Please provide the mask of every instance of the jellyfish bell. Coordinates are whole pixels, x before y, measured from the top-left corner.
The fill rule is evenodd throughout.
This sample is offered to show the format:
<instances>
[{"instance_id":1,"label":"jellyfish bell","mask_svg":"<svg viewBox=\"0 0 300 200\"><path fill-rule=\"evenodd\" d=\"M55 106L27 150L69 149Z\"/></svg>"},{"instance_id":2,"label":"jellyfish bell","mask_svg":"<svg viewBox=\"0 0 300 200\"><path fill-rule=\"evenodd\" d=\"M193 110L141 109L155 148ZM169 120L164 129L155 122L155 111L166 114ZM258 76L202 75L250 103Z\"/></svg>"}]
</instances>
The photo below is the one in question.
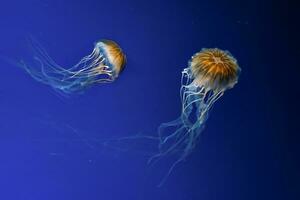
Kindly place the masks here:
<instances>
[{"instance_id":1,"label":"jellyfish bell","mask_svg":"<svg viewBox=\"0 0 300 200\"><path fill-rule=\"evenodd\" d=\"M240 69L235 58L227 51L216 48L204 49L199 52L193 55L189 62L189 64L187 68L183 70L182 80L188 77L185 82L182 81L181 93L182 105L182 113L181 118L185 126L188 124L198 125L198 123L203 123L206 119L208 115L208 112L215 102L223 95L226 90L234 87L238 80ZM191 114L194 107L196 111L194 116L195 122L191 122Z\"/></svg>"},{"instance_id":2,"label":"jellyfish bell","mask_svg":"<svg viewBox=\"0 0 300 200\"><path fill-rule=\"evenodd\" d=\"M20 66L26 70L34 79L50 86L57 91L69 94L82 91L95 83L106 83L113 82L119 75L124 68L126 61L126 57L119 45L115 42L111 40L101 40L95 44L92 53L84 57L75 65L68 68L58 65L48 54L45 50L36 40L32 39L31 44L34 55L35 65L30 65L21 61Z\"/></svg>"},{"instance_id":3,"label":"jellyfish bell","mask_svg":"<svg viewBox=\"0 0 300 200\"><path fill-rule=\"evenodd\" d=\"M105 66L110 69L112 74L111 74L113 79L117 78L119 75L123 70L126 63L126 57L119 45L115 42L111 40L99 40L95 45L95 49L98 49L99 53L101 52L103 55L104 59L103 63L100 64L103 66Z\"/></svg>"},{"instance_id":4,"label":"jellyfish bell","mask_svg":"<svg viewBox=\"0 0 300 200\"><path fill-rule=\"evenodd\" d=\"M228 51L224 51L217 48L213 48L209 49L203 49L192 57L189 63L194 81L195 84L208 90L220 91L224 91L231 88L236 84L238 79L238 75L240 70L236 60Z\"/></svg>"},{"instance_id":5,"label":"jellyfish bell","mask_svg":"<svg viewBox=\"0 0 300 200\"><path fill-rule=\"evenodd\" d=\"M159 127L158 131L159 145L159 152L150 158L149 163L170 154L175 155L177 158L170 168L164 179L162 180L161 184L165 181L177 163L182 161L193 151L200 136L203 131L204 127L209 111L213 105L224 93L228 89L233 87L237 83L240 70L236 60L229 52L215 48L213 49L203 49L192 56L188 63L188 68L183 69L182 73L180 93L182 108L180 117L170 122L162 123Z\"/></svg>"}]
</instances>

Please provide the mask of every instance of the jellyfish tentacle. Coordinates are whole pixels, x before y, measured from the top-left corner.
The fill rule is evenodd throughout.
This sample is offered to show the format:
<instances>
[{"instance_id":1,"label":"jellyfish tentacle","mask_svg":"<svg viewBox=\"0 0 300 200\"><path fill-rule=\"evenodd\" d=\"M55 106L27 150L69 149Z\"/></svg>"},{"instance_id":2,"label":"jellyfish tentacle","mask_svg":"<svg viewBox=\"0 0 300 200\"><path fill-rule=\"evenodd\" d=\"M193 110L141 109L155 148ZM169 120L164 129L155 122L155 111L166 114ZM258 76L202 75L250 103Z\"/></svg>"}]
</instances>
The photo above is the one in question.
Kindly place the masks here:
<instances>
[{"instance_id":1,"label":"jellyfish tentacle","mask_svg":"<svg viewBox=\"0 0 300 200\"><path fill-rule=\"evenodd\" d=\"M99 73L98 74L103 71L103 67L105 66L96 67L93 65L90 66L74 72L70 72L73 74L63 80L71 79L76 77L89 76L95 75L95 73Z\"/></svg>"},{"instance_id":2,"label":"jellyfish tentacle","mask_svg":"<svg viewBox=\"0 0 300 200\"><path fill-rule=\"evenodd\" d=\"M184 99L183 103L182 112L184 112L186 108L187 107L194 103L196 101L193 101L189 103L188 102L189 99L193 97L199 97L195 100L200 101L204 98L200 96L200 93L201 95L202 93L205 99L205 93L203 94L202 91L198 91L200 92L190 92L190 94Z\"/></svg>"},{"instance_id":3,"label":"jellyfish tentacle","mask_svg":"<svg viewBox=\"0 0 300 200\"><path fill-rule=\"evenodd\" d=\"M121 48L114 42L109 40L103 40L96 43L92 51L89 55L85 56L76 64L68 68L63 67L57 64L49 55L46 51L34 38L30 38L30 42L34 55L34 64L38 65L37 67L28 65L23 62L18 63L18 65L25 69L28 74L36 80L50 86L57 91L60 90L61 92L69 94L75 92L79 92L95 83L108 83L114 81L118 76L125 64L126 60Z\"/></svg>"},{"instance_id":4,"label":"jellyfish tentacle","mask_svg":"<svg viewBox=\"0 0 300 200\"><path fill-rule=\"evenodd\" d=\"M178 137L176 141L169 147L166 150L162 150L162 145L160 148L160 153L156 156L163 156L167 155L172 152L177 148L178 148L180 144L184 141L185 141L186 137L190 132L191 131L193 130L189 129L185 131L187 132L184 132L184 129L186 129L186 127L182 126L175 132L177 133L172 136L176 137L174 136ZM179 133L179 138L178 136Z\"/></svg>"},{"instance_id":5,"label":"jellyfish tentacle","mask_svg":"<svg viewBox=\"0 0 300 200\"><path fill-rule=\"evenodd\" d=\"M46 51L34 38L30 38L30 42L32 50L33 50L34 54L38 54L35 56L38 57L42 59L43 59L43 61L48 63L50 65L48 66L53 66L54 69L64 69L64 68L58 65L49 55Z\"/></svg>"},{"instance_id":6,"label":"jellyfish tentacle","mask_svg":"<svg viewBox=\"0 0 300 200\"><path fill-rule=\"evenodd\" d=\"M159 159L166 155L167 155L173 151L178 145L179 144L184 140L184 136L181 136L178 141L173 143L172 145L165 150L163 150L163 146L165 142L163 143L159 143L159 153L158 153L154 155L148 159L148 164L151 163L156 164L155 163L159 160L154 161L154 163L153 162L156 158ZM172 137L178 136L178 134L185 134L183 133L185 132L181 131L187 127L182 126L176 130ZM172 138L168 138L169 141ZM161 137L160 140L162 140Z\"/></svg>"},{"instance_id":7,"label":"jellyfish tentacle","mask_svg":"<svg viewBox=\"0 0 300 200\"><path fill-rule=\"evenodd\" d=\"M221 97L223 97L221 96L225 93L221 91L222 92L217 92L217 93L212 95L212 96L207 102L207 109L209 110L214 103Z\"/></svg>"},{"instance_id":8,"label":"jellyfish tentacle","mask_svg":"<svg viewBox=\"0 0 300 200\"><path fill-rule=\"evenodd\" d=\"M177 136L177 131L176 131L170 135L167 136L162 139L161 144L161 145L166 143L172 138L175 136ZM182 128L185 128L183 125Z\"/></svg>"},{"instance_id":9,"label":"jellyfish tentacle","mask_svg":"<svg viewBox=\"0 0 300 200\"><path fill-rule=\"evenodd\" d=\"M31 38L31 44L33 51L39 55L45 62L48 62L49 66L50 67L51 67L58 72L71 72L77 68L79 68L83 62L84 63L86 64L89 61L93 60L94 57L99 53L95 47L92 52L92 53L82 58L77 64L72 67L68 69L66 69L63 67L59 65L51 58L47 52L40 44L40 43L33 38Z\"/></svg>"},{"instance_id":10,"label":"jellyfish tentacle","mask_svg":"<svg viewBox=\"0 0 300 200\"><path fill-rule=\"evenodd\" d=\"M172 127L176 127L181 126L182 123L181 122L180 116L179 118L170 122L164 123L159 126L158 131L158 132L160 143L165 143L162 141L166 140L164 138L169 136L163 136L163 132L165 128ZM175 132L174 135L176 134Z\"/></svg>"},{"instance_id":11,"label":"jellyfish tentacle","mask_svg":"<svg viewBox=\"0 0 300 200\"><path fill-rule=\"evenodd\" d=\"M159 149L159 153L155 155L153 159L162 157L169 154L175 154L179 156L171 166L159 185L163 184L171 173L175 166L182 161L192 152L196 145L197 141L200 137L209 113L215 102L222 97L226 89L232 88L237 83L238 75L240 70L236 61L229 52L216 49L204 49L192 56L188 67L183 69L181 76L180 98L182 106L181 110L181 114L179 118L171 123L165 123L160 126L164 128L159 129L159 136L160 140ZM167 128L172 126L176 128L174 131L166 132Z\"/></svg>"}]
</instances>

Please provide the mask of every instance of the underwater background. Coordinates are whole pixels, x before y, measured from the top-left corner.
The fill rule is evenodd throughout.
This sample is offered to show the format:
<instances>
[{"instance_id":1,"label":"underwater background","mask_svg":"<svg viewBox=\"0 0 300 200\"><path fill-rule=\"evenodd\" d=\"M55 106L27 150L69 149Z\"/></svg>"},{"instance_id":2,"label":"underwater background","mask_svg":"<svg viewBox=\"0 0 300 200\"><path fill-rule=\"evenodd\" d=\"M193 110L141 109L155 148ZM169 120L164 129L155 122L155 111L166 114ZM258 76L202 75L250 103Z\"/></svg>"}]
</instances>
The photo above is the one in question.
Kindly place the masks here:
<instances>
[{"instance_id":1,"label":"underwater background","mask_svg":"<svg viewBox=\"0 0 300 200\"><path fill-rule=\"evenodd\" d=\"M296 199L299 194L300 163L298 157L299 132L288 124L298 117L289 111L296 109L298 90L291 87L297 85L294 70L296 63L290 59L295 53L289 32L289 14L293 15L287 2L267 1L199 1L187 0L183 1L91 0L82 1L72 0L44 0L10 1L2 0L0 7L0 141L0 200L83 200L152 200L156 199L173 200L237 200ZM181 71L186 67L191 56L202 48L215 48L230 50L236 58L242 70L238 84L233 89L226 91L223 97L214 105L201 138L195 150L185 161L177 166L162 187L156 186L169 168L168 158L151 167L147 165L147 141L112 146L108 145L105 139L132 136L142 133L155 136L159 125L180 116L181 106L179 94ZM127 57L127 66L114 83L105 85L94 85L82 94L65 97L58 94L51 88L35 81L23 70L7 60L31 59L32 55L28 47L27 36L33 36L41 43L55 61L62 66L73 66L84 56L89 54L99 39L113 39L121 46Z\"/></svg>"}]
</instances>

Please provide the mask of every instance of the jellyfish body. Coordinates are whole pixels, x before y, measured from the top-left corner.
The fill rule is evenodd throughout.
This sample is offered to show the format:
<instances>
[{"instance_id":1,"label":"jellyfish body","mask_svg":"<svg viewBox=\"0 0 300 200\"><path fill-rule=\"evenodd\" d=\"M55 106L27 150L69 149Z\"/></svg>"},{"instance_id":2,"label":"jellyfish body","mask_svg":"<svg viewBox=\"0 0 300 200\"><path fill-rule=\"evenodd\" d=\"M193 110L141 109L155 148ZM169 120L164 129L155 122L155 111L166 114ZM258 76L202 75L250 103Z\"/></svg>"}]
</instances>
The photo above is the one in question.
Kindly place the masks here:
<instances>
[{"instance_id":1,"label":"jellyfish body","mask_svg":"<svg viewBox=\"0 0 300 200\"><path fill-rule=\"evenodd\" d=\"M40 44L33 40L32 45L34 53L34 58L35 64L29 65L23 61L19 64L23 68L36 80L50 86L57 91L69 94L75 92L79 92L95 83L108 83L115 80L123 69L126 61L125 56L118 44L110 40L102 40L96 43L92 52L92 53L82 58L77 64L70 68L66 68L59 65L52 59Z\"/></svg>"},{"instance_id":2,"label":"jellyfish body","mask_svg":"<svg viewBox=\"0 0 300 200\"><path fill-rule=\"evenodd\" d=\"M235 58L227 51L226 51L215 48L213 49L203 49L194 55L189 62L189 66L182 71L180 94L182 106L181 116L177 119L173 121L161 124L158 131L159 133L159 153L153 156L150 160L150 162L163 156L173 154L177 155L177 159L173 164L166 176L167 177L177 163L184 160L193 150L202 131L210 109L213 105L224 93L228 89L233 87L237 82L240 69Z\"/></svg>"}]
</instances>

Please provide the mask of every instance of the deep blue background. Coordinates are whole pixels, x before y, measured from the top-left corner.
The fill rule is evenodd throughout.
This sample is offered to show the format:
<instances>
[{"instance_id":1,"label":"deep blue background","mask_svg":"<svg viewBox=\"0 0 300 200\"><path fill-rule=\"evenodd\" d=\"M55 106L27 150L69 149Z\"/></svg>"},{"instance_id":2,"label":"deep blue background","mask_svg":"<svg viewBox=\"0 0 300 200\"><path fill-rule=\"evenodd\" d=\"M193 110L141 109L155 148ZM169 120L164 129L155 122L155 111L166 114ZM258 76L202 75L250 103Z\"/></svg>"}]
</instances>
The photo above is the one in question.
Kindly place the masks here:
<instances>
[{"instance_id":1,"label":"deep blue background","mask_svg":"<svg viewBox=\"0 0 300 200\"><path fill-rule=\"evenodd\" d=\"M69 66L91 52L94 42L101 38L113 39L119 43L127 55L127 67L115 83L90 88L84 95L65 98L60 97L50 88L35 81L20 69L2 60L0 66L0 199L7 200L84 200L152 200L156 199L173 200L238 200L295 199L299 188L299 162L296 158L298 140L297 131L287 124L297 117L289 112L297 101L296 96L299 91L291 88L295 82L291 58L294 50L290 42L289 25L289 6L275 1L178 1L147 1L87 0L83 1L67 0L2 1L0 6L0 56L17 59L30 57L26 40L29 35L36 37L59 64ZM183 163L177 167L162 188L156 187L167 166L163 161L150 170L146 165L147 158L134 152L122 153L85 142L81 138L102 138L134 135L141 131L155 135L156 128L159 124L176 118L180 112L179 88L181 71L186 66L189 58L203 47L216 47L229 50L237 59L242 69L239 82L235 88L225 93L224 97L216 103L196 151Z\"/></svg>"}]
</instances>

